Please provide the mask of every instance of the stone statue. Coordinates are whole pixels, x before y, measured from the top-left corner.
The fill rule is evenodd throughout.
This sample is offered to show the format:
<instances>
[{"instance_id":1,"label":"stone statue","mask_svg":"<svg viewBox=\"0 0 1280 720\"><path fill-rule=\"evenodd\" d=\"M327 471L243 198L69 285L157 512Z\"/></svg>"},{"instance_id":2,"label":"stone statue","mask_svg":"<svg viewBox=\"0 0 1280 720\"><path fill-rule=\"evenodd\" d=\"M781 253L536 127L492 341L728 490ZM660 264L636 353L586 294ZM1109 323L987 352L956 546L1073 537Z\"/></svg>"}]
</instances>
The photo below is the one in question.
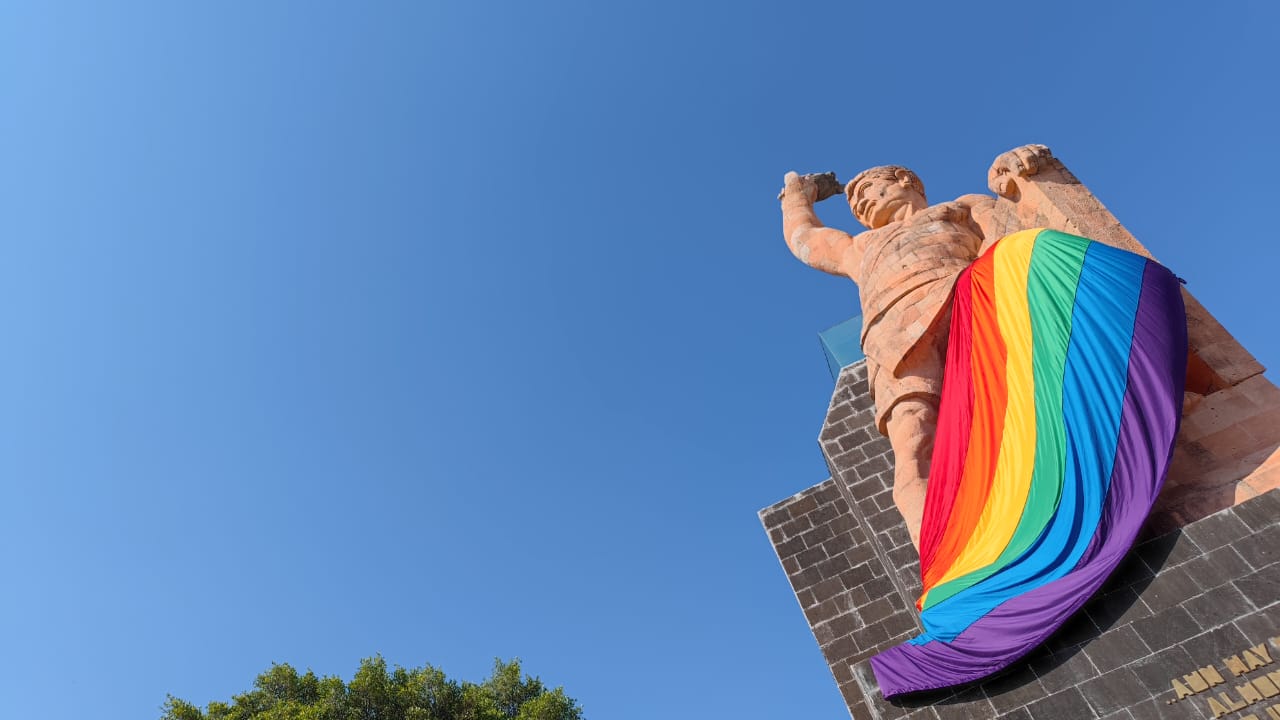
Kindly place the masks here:
<instances>
[{"instance_id":1,"label":"stone statue","mask_svg":"<svg viewBox=\"0 0 1280 720\"><path fill-rule=\"evenodd\" d=\"M952 290L959 273L1000 237L994 231L995 198L977 193L929 207L921 180L906 167L882 166L863 171L843 188L854 217L869 230L855 235L824 226L813 211L814 203L839 191L833 176L787 173L781 199L784 235L789 248L802 262L825 272L848 277L858 284L863 316L862 347L867 359L868 382L875 406L877 429L890 440L895 457L893 500L905 520L913 544L918 545L944 369ZM1014 177L1033 175L1052 160L1049 149L1040 145L1025 145L998 156L988 173L988 184L994 192L1006 196Z\"/></svg>"}]
</instances>

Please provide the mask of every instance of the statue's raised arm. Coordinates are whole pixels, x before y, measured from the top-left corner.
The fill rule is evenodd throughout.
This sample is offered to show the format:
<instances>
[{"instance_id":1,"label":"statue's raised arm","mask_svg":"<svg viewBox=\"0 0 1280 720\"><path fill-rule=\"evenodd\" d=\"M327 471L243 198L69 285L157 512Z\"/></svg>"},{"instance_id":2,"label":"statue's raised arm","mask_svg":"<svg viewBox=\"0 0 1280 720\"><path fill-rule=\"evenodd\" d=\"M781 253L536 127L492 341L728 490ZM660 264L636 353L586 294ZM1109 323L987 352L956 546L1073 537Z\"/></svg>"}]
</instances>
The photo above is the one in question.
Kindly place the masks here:
<instances>
[{"instance_id":1,"label":"statue's raised arm","mask_svg":"<svg viewBox=\"0 0 1280 720\"><path fill-rule=\"evenodd\" d=\"M812 208L815 203L840 192L841 188L833 173L802 176L790 171L784 178L784 187L780 195L783 220L783 233L789 248L798 259L810 266L831 274L847 275L846 265L856 260L850 256L855 250L855 238L846 232L824 226Z\"/></svg>"}]
</instances>

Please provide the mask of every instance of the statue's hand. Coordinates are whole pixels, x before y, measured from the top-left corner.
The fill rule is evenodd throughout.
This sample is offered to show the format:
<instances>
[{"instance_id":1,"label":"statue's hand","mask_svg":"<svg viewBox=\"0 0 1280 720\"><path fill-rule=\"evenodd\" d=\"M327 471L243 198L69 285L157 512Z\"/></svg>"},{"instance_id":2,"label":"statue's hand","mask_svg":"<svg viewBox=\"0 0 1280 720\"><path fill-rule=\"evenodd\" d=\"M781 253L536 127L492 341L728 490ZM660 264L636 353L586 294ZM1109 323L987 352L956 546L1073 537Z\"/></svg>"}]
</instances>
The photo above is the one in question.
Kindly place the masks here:
<instances>
[{"instance_id":1,"label":"statue's hand","mask_svg":"<svg viewBox=\"0 0 1280 720\"><path fill-rule=\"evenodd\" d=\"M784 179L784 186L777 198L781 200L785 196L796 197L801 195L808 204L813 204L817 197L817 184L808 176L802 176L793 171L785 174Z\"/></svg>"},{"instance_id":2,"label":"statue's hand","mask_svg":"<svg viewBox=\"0 0 1280 720\"><path fill-rule=\"evenodd\" d=\"M837 179L834 173L809 174L801 176L794 172L789 172L784 177L784 188L779 194L778 199L793 193L804 197L807 203L812 204L843 192L843 187Z\"/></svg>"},{"instance_id":3,"label":"statue's hand","mask_svg":"<svg viewBox=\"0 0 1280 720\"><path fill-rule=\"evenodd\" d=\"M1012 195L1016 187L1013 179L1036 174L1041 169L1048 166L1053 157L1052 153L1045 145L1029 144L1014 149L997 156L988 172L988 185L991 190L1001 196L1008 197Z\"/></svg>"}]
</instances>

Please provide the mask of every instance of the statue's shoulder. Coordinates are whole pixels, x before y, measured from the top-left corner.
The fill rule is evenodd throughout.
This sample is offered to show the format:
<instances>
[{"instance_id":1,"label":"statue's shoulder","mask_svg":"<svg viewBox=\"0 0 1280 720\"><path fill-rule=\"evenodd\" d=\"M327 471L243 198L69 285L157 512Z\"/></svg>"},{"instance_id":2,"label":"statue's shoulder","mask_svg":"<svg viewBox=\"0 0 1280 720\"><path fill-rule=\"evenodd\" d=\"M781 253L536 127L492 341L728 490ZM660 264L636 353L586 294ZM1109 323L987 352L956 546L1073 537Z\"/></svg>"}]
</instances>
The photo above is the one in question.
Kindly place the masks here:
<instances>
[{"instance_id":1,"label":"statue's shoulder","mask_svg":"<svg viewBox=\"0 0 1280 720\"><path fill-rule=\"evenodd\" d=\"M865 239L865 245L869 247L882 242L894 236L900 231L904 224L901 222L892 222L880 228L867 230L858 236Z\"/></svg>"},{"instance_id":2,"label":"statue's shoulder","mask_svg":"<svg viewBox=\"0 0 1280 720\"><path fill-rule=\"evenodd\" d=\"M970 217L970 205L964 202L964 197L956 200L940 203L930 206L911 217L912 224L922 224L936 222L948 222L959 223L968 221Z\"/></svg>"}]
</instances>

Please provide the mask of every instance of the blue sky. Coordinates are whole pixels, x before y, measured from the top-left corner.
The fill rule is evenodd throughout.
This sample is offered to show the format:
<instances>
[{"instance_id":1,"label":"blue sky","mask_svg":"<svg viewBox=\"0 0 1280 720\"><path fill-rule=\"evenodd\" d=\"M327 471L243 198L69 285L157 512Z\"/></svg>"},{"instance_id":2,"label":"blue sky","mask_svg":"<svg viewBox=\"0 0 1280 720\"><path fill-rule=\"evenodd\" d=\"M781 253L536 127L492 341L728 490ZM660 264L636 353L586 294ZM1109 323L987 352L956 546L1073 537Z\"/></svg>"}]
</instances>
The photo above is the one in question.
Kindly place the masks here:
<instances>
[{"instance_id":1,"label":"blue sky","mask_svg":"<svg viewBox=\"0 0 1280 720\"><path fill-rule=\"evenodd\" d=\"M242 691L274 660L346 677L372 653L406 666L433 663L455 677L481 679L495 657L522 656L528 669L579 699L591 719L845 717L845 710L754 513L825 478L815 439L831 386L815 333L857 312L853 285L805 268L785 250L775 197L785 171L852 173L891 161L917 169L934 201L985 190L985 169L997 153L1027 142L1046 143L1265 365L1280 362L1274 319L1276 119L1276 6L1264 2L942 6L845 3L389 3L9 3L0 8L0 237L0 324L8 339L0 363L0 566L0 687L13 718L155 718L167 692L201 704ZM854 226L835 199L820 210L832 225Z\"/></svg>"}]
</instances>

